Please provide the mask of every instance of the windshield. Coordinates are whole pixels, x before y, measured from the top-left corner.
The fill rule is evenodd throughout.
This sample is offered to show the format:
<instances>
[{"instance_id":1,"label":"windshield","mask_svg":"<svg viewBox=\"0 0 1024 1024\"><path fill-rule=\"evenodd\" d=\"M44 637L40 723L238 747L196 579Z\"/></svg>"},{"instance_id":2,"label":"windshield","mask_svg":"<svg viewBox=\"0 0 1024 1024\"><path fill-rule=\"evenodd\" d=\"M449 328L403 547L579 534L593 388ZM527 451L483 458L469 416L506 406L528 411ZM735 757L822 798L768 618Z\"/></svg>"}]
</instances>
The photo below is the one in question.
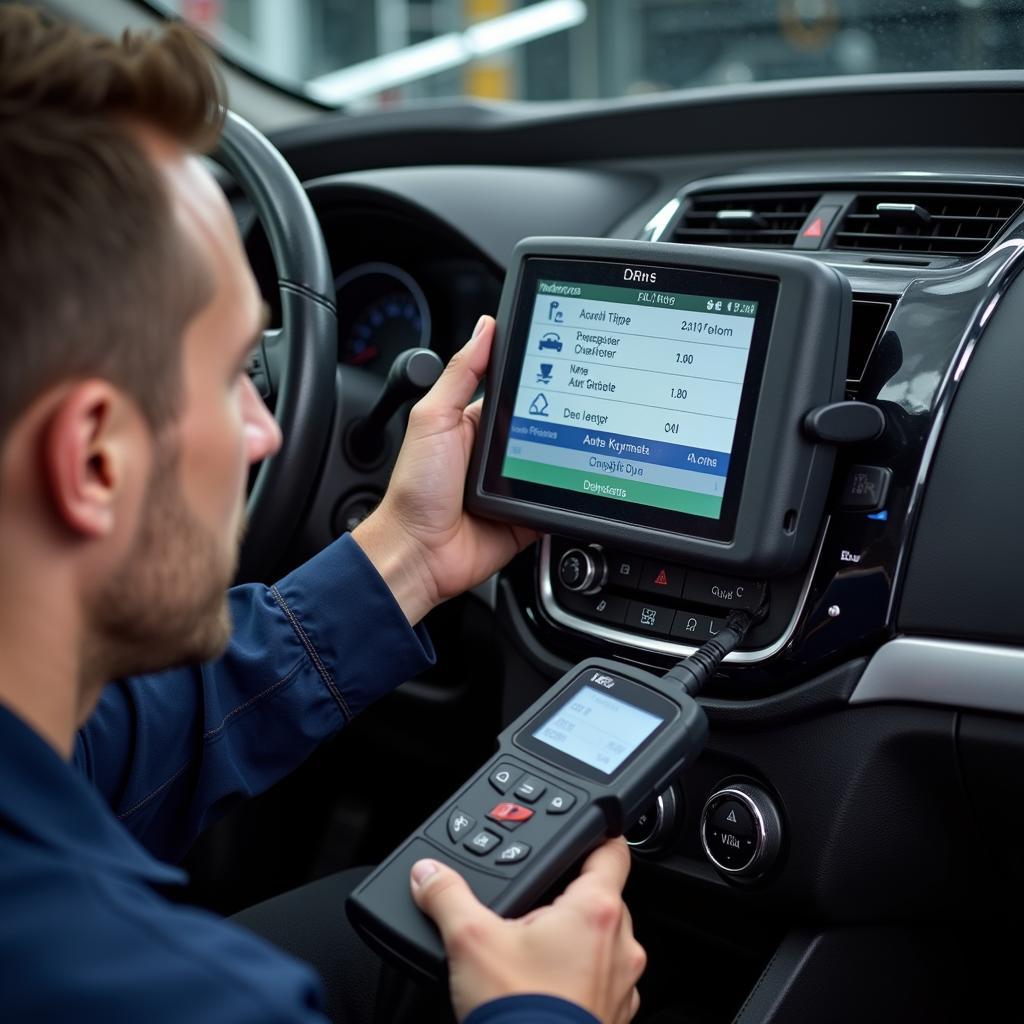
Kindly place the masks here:
<instances>
[{"instance_id":1,"label":"windshield","mask_svg":"<svg viewBox=\"0 0 1024 1024\"><path fill-rule=\"evenodd\" d=\"M1020 67L1024 43L1024 0L532 0L154 0L152 6L198 25L230 59L266 78L329 106L372 109L409 102L459 96L517 100L596 99L692 87L816 76Z\"/></svg>"}]
</instances>

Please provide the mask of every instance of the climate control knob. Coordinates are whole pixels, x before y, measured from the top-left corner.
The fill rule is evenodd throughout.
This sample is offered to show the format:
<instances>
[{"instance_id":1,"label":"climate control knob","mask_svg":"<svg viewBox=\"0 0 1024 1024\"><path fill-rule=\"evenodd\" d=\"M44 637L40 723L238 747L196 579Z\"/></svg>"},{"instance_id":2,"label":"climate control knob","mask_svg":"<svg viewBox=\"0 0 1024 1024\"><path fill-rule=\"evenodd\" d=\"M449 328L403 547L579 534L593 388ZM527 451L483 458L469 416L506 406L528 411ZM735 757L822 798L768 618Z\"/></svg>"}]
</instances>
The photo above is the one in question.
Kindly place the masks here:
<instances>
[{"instance_id":1,"label":"climate control knob","mask_svg":"<svg viewBox=\"0 0 1024 1024\"><path fill-rule=\"evenodd\" d=\"M558 580L564 588L571 591L590 594L598 591L604 583L607 571L605 559L601 549L594 545L590 545L586 548L580 547L569 548L561 557L558 564Z\"/></svg>"},{"instance_id":2,"label":"climate control knob","mask_svg":"<svg viewBox=\"0 0 1024 1024\"><path fill-rule=\"evenodd\" d=\"M772 798L758 786L744 782L726 786L713 793L706 802L701 816L700 835L705 854L716 868L725 875L738 878L753 878L764 874L776 860L781 846L782 836L781 820Z\"/></svg>"}]
</instances>

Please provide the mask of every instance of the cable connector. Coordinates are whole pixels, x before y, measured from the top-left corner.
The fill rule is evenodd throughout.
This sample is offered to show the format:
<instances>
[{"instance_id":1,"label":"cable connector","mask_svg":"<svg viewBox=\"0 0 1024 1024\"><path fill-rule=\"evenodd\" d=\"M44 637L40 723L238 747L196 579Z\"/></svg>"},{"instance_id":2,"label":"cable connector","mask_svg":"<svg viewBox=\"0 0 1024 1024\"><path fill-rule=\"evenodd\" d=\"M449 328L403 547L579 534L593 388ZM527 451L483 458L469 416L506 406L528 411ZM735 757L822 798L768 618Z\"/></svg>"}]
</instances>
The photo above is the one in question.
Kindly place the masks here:
<instances>
[{"instance_id":1,"label":"cable connector","mask_svg":"<svg viewBox=\"0 0 1024 1024\"><path fill-rule=\"evenodd\" d=\"M767 596L756 611L734 610L729 614L723 627L716 636L706 642L691 655L677 663L663 678L678 683L691 697L696 697L720 666L726 656L739 647L752 627L768 616L768 602Z\"/></svg>"}]
</instances>

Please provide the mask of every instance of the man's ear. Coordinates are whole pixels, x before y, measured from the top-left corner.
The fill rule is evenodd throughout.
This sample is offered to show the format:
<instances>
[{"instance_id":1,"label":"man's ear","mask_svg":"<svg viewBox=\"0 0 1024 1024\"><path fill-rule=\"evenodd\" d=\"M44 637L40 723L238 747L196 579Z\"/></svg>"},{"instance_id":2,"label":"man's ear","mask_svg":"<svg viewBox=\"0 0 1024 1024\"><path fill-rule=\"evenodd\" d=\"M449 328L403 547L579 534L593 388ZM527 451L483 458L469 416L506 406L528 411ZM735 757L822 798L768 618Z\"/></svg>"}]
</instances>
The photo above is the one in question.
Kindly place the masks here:
<instances>
[{"instance_id":1,"label":"man's ear","mask_svg":"<svg viewBox=\"0 0 1024 1024\"><path fill-rule=\"evenodd\" d=\"M54 511L65 527L81 537L97 539L109 536L114 530L126 490L131 488L132 476L145 468L139 465L141 417L125 394L107 381L90 379L72 385L61 397L46 425L42 441L42 468L54 505Z\"/></svg>"}]
</instances>

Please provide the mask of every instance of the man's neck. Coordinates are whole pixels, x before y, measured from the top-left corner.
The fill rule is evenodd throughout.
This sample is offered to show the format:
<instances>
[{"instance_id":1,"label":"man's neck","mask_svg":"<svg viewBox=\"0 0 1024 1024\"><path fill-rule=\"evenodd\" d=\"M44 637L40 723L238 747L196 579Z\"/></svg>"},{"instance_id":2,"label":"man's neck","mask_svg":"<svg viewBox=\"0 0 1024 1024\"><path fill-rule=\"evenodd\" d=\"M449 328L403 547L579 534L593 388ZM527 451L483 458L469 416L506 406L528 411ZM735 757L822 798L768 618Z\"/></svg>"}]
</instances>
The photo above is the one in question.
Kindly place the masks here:
<instances>
[{"instance_id":1,"label":"man's neck","mask_svg":"<svg viewBox=\"0 0 1024 1024\"><path fill-rule=\"evenodd\" d=\"M80 624L74 615L66 581L49 580L8 572L3 575L9 584L0 597L0 651L4 652L0 670L0 701L25 721L66 759L71 757L75 734L83 713L81 703Z\"/></svg>"}]
</instances>

